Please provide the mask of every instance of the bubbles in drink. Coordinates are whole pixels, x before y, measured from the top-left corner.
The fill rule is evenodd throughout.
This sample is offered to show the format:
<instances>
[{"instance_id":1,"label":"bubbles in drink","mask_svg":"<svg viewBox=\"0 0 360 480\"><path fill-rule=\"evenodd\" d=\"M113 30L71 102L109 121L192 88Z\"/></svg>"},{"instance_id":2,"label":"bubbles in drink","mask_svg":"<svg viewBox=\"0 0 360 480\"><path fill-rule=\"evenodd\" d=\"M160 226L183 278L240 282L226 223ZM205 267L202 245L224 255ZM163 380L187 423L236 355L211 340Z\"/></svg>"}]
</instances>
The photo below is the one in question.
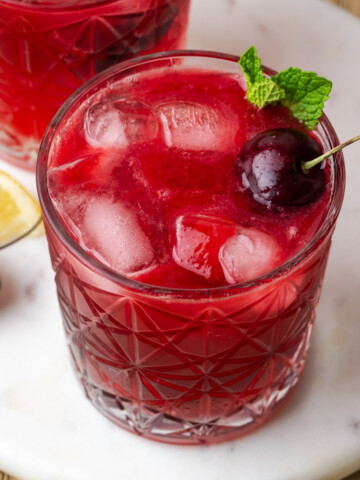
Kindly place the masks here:
<instances>
[{"instance_id":1,"label":"bubbles in drink","mask_svg":"<svg viewBox=\"0 0 360 480\"><path fill-rule=\"evenodd\" d=\"M215 109L208 105L192 102L177 101L160 104L156 110L162 127L164 140L167 146L193 150L217 150L229 148L234 142L234 133L231 129L231 122L227 121L225 116L220 109Z\"/></svg>"},{"instance_id":2,"label":"bubbles in drink","mask_svg":"<svg viewBox=\"0 0 360 480\"><path fill-rule=\"evenodd\" d=\"M272 270L281 264L281 249L274 237L266 233L255 228L242 228L237 235L230 237L219 250L219 260L223 270L225 278L228 283L232 284L251 280Z\"/></svg>"},{"instance_id":3,"label":"bubbles in drink","mask_svg":"<svg viewBox=\"0 0 360 480\"><path fill-rule=\"evenodd\" d=\"M274 269L296 253L318 225L311 213L292 212L291 218L285 215L274 215L262 206L255 208L239 186L235 163L245 137L267 127L269 120L266 112L254 112L234 76L212 75L177 66L170 72L145 70L140 76L133 74L126 82L119 78L109 89L100 90L86 100L76 116L66 125L75 131L85 129L85 135L76 135L76 141L68 142L62 130L57 132L56 152L62 163L52 161L49 176L50 192L67 228L86 251L118 272L130 275L151 284L180 288L210 288L252 280ZM223 99L218 93L226 88L227 94Z\"/></svg>"},{"instance_id":4,"label":"bubbles in drink","mask_svg":"<svg viewBox=\"0 0 360 480\"><path fill-rule=\"evenodd\" d=\"M114 101L102 102L101 101L90 106L85 115L84 123L85 135L89 144L96 147L111 146L119 148L125 148L129 145L146 140L150 140L157 135L158 127L156 119L150 108L143 102L119 99Z\"/></svg>"}]
</instances>

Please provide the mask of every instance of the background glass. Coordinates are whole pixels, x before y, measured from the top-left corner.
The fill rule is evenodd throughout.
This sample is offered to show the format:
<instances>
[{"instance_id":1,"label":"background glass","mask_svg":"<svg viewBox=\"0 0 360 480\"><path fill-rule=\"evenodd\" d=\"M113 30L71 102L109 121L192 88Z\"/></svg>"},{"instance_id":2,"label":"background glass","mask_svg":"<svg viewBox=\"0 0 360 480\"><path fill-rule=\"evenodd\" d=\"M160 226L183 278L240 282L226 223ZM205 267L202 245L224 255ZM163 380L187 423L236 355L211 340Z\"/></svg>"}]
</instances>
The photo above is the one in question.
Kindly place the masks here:
<instances>
[{"instance_id":1,"label":"background glass","mask_svg":"<svg viewBox=\"0 0 360 480\"><path fill-rule=\"evenodd\" d=\"M46 127L59 107L74 90L95 74L120 61L137 55L141 52L151 52L184 48L190 0L60 0L0 0L0 158L30 170L34 170L40 141Z\"/></svg>"}]
</instances>

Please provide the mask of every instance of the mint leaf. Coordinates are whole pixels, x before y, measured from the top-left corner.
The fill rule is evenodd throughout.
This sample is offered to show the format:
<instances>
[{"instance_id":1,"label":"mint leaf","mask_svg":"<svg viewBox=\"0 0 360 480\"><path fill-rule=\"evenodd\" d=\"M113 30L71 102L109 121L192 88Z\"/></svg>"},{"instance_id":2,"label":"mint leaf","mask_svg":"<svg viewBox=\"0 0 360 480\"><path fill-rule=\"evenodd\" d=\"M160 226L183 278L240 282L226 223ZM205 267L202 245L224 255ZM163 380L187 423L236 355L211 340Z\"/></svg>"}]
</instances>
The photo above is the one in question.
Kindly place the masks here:
<instances>
[{"instance_id":1,"label":"mint leaf","mask_svg":"<svg viewBox=\"0 0 360 480\"><path fill-rule=\"evenodd\" d=\"M249 86L246 94L249 101L254 104L260 108L262 108L267 105L275 103L281 99L285 98L285 93L283 89L270 79L264 76L261 80Z\"/></svg>"},{"instance_id":2,"label":"mint leaf","mask_svg":"<svg viewBox=\"0 0 360 480\"><path fill-rule=\"evenodd\" d=\"M245 78L246 82L248 86L256 82L261 80L264 76L263 71L261 65L261 61L257 54L256 48L252 45L241 57L238 62L242 68Z\"/></svg>"},{"instance_id":3,"label":"mint leaf","mask_svg":"<svg viewBox=\"0 0 360 480\"><path fill-rule=\"evenodd\" d=\"M310 72L302 71L297 68L289 68L272 77L273 81L286 92L286 97L281 102L291 110L295 118L303 122L309 129L313 129L322 115L325 101L328 99L332 86L332 82L323 77L319 77L315 72Z\"/></svg>"},{"instance_id":4,"label":"mint leaf","mask_svg":"<svg viewBox=\"0 0 360 480\"><path fill-rule=\"evenodd\" d=\"M252 45L240 58L239 63L243 71L247 86L247 90L246 95L249 101L260 108L280 102L292 112L293 116L303 123L308 129L313 129L322 115L322 111L324 107L324 102L328 99L332 87L332 83L324 77L320 77L314 72L310 72L302 71L297 68L289 68L270 78L264 75L261 65L261 61L257 54L256 48Z\"/></svg>"},{"instance_id":5,"label":"mint leaf","mask_svg":"<svg viewBox=\"0 0 360 480\"><path fill-rule=\"evenodd\" d=\"M274 103L285 97L285 92L275 83L269 78L264 75L261 65L261 61L257 54L256 48L252 45L240 58L239 63L242 68L248 89L246 95L249 101L260 108L272 103Z\"/></svg>"}]
</instances>

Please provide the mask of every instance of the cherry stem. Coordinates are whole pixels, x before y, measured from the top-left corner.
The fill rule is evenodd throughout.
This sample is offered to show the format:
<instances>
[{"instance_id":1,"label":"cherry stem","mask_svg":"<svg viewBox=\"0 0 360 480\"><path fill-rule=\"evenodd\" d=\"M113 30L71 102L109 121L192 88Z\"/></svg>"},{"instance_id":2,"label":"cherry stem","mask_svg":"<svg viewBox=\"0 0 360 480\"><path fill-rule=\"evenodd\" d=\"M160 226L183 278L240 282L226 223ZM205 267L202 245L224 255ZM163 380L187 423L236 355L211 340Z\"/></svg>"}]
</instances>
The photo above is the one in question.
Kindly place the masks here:
<instances>
[{"instance_id":1,"label":"cherry stem","mask_svg":"<svg viewBox=\"0 0 360 480\"><path fill-rule=\"evenodd\" d=\"M310 169L319 164L330 156L336 153L344 148L349 145L359 140L360 140L360 135L357 135L349 140L340 144L332 149L326 152L320 156L312 160L306 162L302 162L302 169L303 173L307 174L308 173Z\"/></svg>"}]
</instances>

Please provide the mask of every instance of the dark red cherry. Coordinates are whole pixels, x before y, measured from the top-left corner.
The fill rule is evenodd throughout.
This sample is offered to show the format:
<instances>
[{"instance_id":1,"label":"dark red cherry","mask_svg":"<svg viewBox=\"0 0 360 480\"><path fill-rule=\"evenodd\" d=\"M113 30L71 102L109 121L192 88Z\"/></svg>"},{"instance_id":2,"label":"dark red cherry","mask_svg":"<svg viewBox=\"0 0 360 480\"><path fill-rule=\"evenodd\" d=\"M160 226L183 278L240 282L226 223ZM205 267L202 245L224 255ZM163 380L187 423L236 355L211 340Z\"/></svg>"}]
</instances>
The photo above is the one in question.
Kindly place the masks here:
<instances>
[{"instance_id":1,"label":"dark red cherry","mask_svg":"<svg viewBox=\"0 0 360 480\"><path fill-rule=\"evenodd\" d=\"M323 152L321 146L311 137L305 133L295 129L283 128L259 133L245 143L241 151L236 164L242 179L243 186L250 190L255 200L271 208L292 207L298 207L308 204L318 197L324 189L326 181L324 171L318 166L313 167L305 174L302 169L302 163L320 156Z\"/></svg>"}]
</instances>

